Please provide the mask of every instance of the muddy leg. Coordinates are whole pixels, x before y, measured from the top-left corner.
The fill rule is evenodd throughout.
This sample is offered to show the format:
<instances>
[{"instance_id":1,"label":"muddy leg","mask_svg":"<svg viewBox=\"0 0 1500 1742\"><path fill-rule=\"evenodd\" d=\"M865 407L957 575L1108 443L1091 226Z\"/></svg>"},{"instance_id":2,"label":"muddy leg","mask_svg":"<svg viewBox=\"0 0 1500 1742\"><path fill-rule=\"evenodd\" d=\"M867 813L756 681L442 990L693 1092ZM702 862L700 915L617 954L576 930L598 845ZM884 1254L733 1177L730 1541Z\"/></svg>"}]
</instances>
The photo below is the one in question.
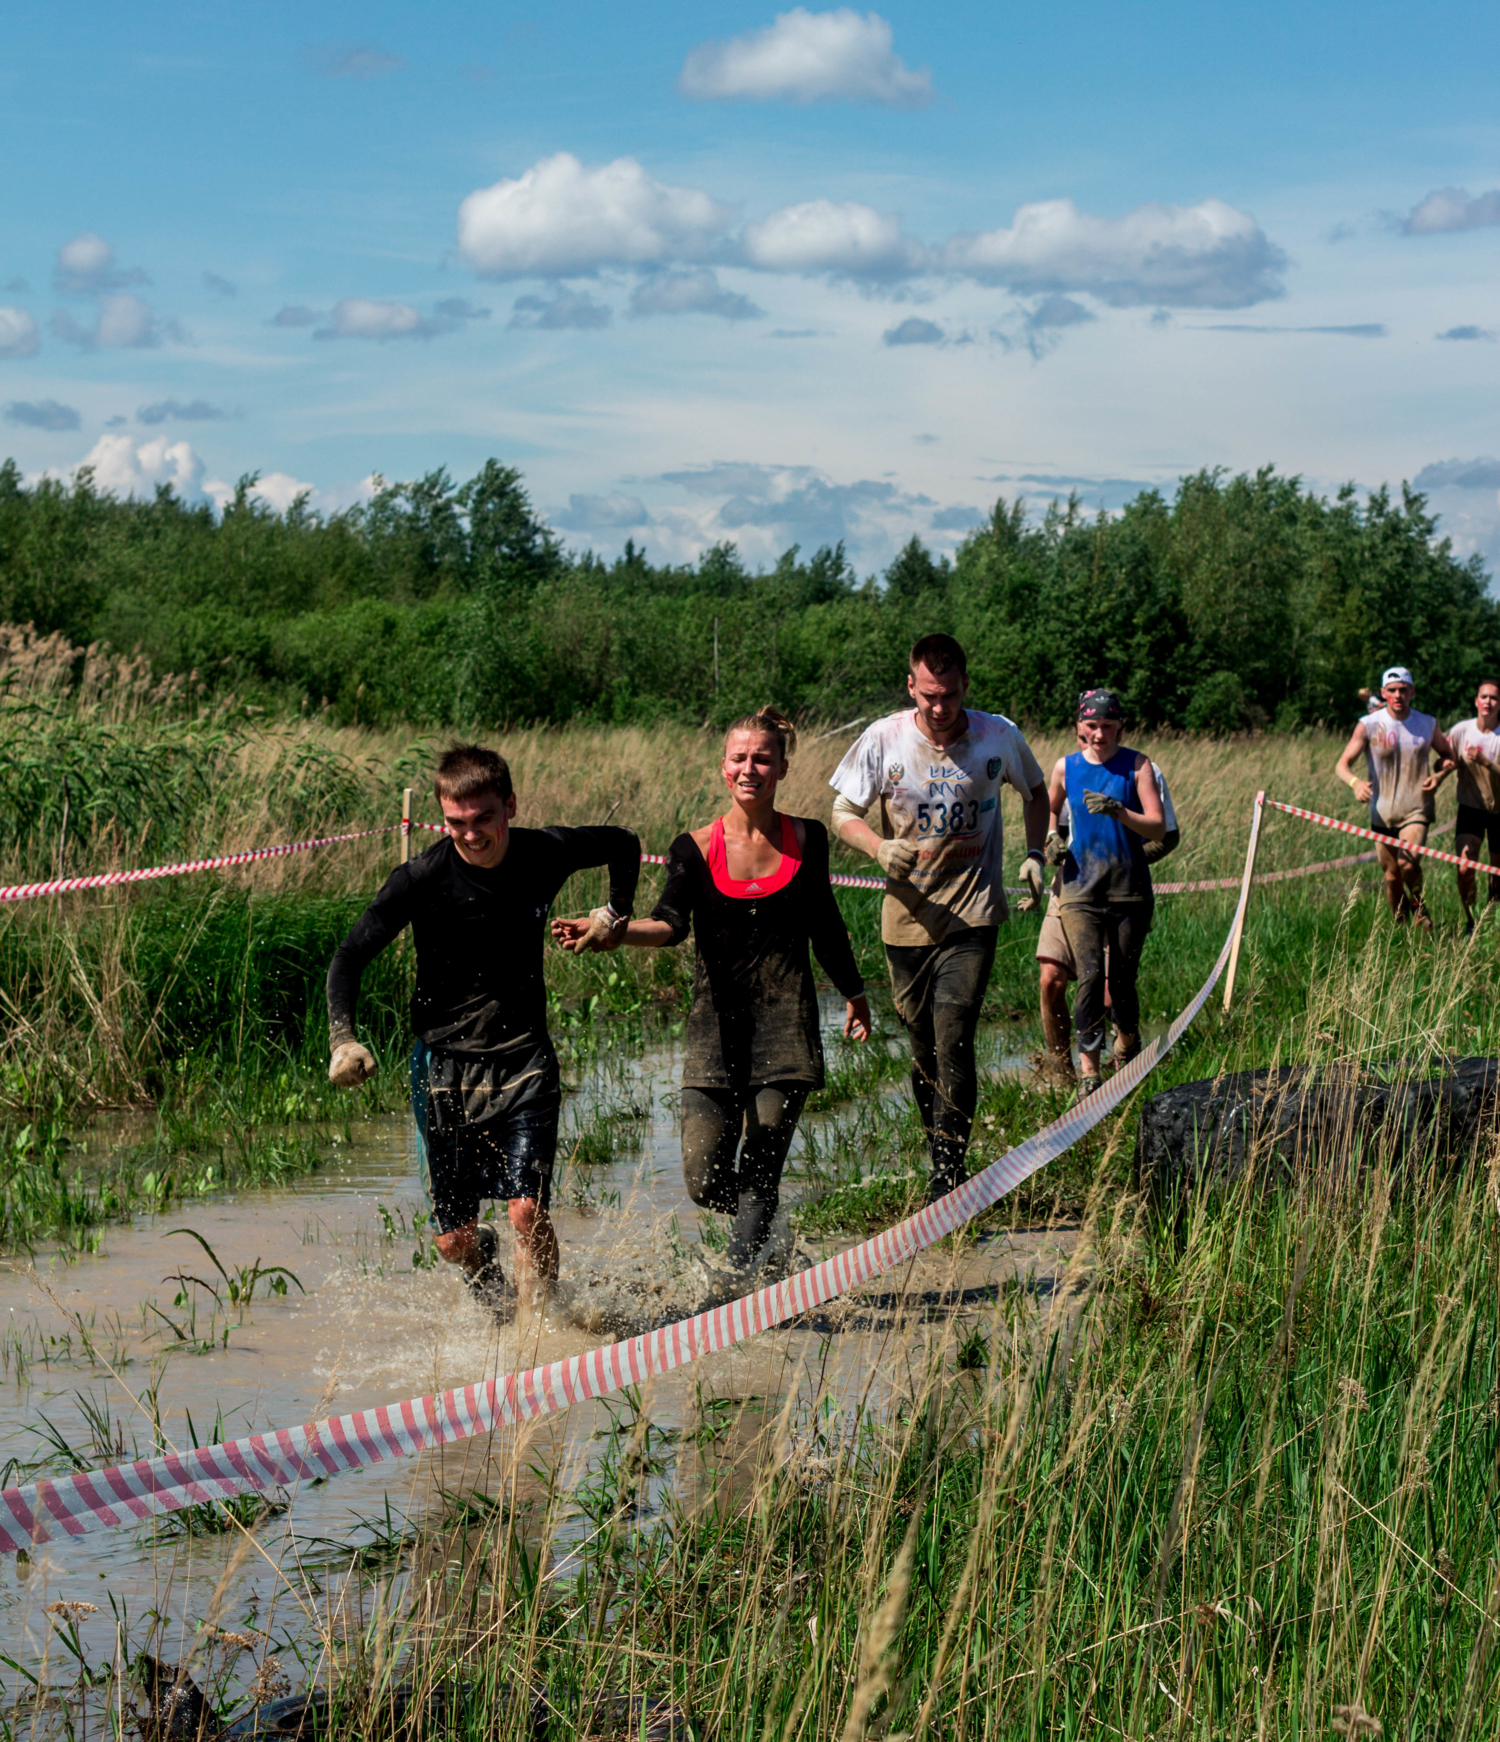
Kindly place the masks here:
<instances>
[{"instance_id":1,"label":"muddy leg","mask_svg":"<svg viewBox=\"0 0 1500 1742\"><path fill-rule=\"evenodd\" d=\"M730 1091L684 1087L681 1092L683 1172L687 1191L695 1205L733 1216L739 1208L740 1185L736 1167L736 1153L746 1121L746 1111L741 1098Z\"/></svg>"},{"instance_id":2,"label":"muddy leg","mask_svg":"<svg viewBox=\"0 0 1500 1742\"><path fill-rule=\"evenodd\" d=\"M744 1119L744 1140L739 1159L737 1209L727 1251L730 1262L741 1267L750 1267L764 1246L779 1203L780 1177L808 1091L803 1085L772 1084L753 1088L747 1102Z\"/></svg>"}]
</instances>

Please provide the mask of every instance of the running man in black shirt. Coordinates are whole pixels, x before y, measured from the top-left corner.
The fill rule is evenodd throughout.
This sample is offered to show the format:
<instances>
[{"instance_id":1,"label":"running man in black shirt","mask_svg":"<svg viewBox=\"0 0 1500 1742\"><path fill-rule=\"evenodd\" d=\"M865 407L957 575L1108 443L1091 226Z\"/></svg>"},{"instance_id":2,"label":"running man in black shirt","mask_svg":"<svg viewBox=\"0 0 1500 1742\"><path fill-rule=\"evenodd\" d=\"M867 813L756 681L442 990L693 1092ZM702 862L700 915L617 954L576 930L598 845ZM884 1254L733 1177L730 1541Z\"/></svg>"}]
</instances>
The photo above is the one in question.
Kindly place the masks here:
<instances>
[{"instance_id":1,"label":"running man in black shirt","mask_svg":"<svg viewBox=\"0 0 1500 1742\"><path fill-rule=\"evenodd\" d=\"M634 833L618 827L512 829L517 806L508 765L495 751L472 745L452 747L439 761L434 782L449 836L393 872L332 959L328 979L332 1082L351 1087L373 1076L377 1064L354 1031L360 979L365 966L411 924L418 970L410 1013L419 1044L413 1063L414 1111L427 1142L440 1257L462 1267L476 1300L499 1307L506 1293L495 1228L477 1222L482 1199L506 1198L516 1241L517 1280L531 1288L557 1275L558 1252L548 1208L561 1098L559 1065L546 1028L543 945L548 907L570 875L584 867L609 866L609 903L585 920L571 944L575 951L615 949L623 941L639 874L640 846Z\"/></svg>"},{"instance_id":2,"label":"running man in black shirt","mask_svg":"<svg viewBox=\"0 0 1500 1742\"><path fill-rule=\"evenodd\" d=\"M763 1253L778 1204L782 1171L806 1097L824 1083L824 1062L809 947L847 1001L844 1035L864 1042L872 1024L864 986L829 880L828 836L821 822L777 812L774 800L795 735L785 716L767 709L737 721L727 732L721 768L731 803L723 818L676 838L669 849L665 890L651 917L628 925L624 942L644 948L677 945L694 932L696 957L681 1090L684 1179L693 1202L732 1217L727 1256L737 1271L750 1270ZM553 932L560 942L576 944L591 922L554 920Z\"/></svg>"}]
</instances>

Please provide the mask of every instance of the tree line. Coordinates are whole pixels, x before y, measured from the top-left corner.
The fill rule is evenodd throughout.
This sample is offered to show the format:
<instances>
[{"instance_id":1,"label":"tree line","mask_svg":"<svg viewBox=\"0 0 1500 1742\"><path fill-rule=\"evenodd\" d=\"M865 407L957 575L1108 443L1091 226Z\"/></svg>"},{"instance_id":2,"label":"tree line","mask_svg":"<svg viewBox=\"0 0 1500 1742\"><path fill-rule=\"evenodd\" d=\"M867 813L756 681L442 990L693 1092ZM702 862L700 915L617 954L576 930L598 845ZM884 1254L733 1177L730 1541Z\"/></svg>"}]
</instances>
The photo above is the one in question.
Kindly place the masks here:
<instances>
[{"instance_id":1,"label":"tree line","mask_svg":"<svg viewBox=\"0 0 1500 1742\"><path fill-rule=\"evenodd\" d=\"M519 473L492 460L463 484L443 472L380 488L369 502L323 517L300 500L279 513L255 496L250 476L221 514L160 489L152 500L121 500L97 489L91 475L26 484L13 461L0 466L0 619L148 655L153 664L254 702L354 723L721 722L763 703L834 719L878 712L900 695L906 649L918 635L941 629L965 643L980 704L1042 726L1065 724L1079 690L1101 682L1119 690L1139 724L1221 732L1347 722L1386 662L1413 666L1420 705L1447 717L1466 710L1479 678L1500 672L1500 614L1479 559L1458 560L1418 492L1345 488L1327 499L1269 467L1251 476L1205 470L1183 479L1172 497L1145 490L1115 516L1088 515L1074 498L1030 519L1021 503L1000 502L948 560L912 539L881 576L858 577L840 544L805 555L794 546L768 571L750 572L730 543L707 550L695 565L655 565L630 543L615 561L567 550L536 514Z\"/></svg>"}]
</instances>

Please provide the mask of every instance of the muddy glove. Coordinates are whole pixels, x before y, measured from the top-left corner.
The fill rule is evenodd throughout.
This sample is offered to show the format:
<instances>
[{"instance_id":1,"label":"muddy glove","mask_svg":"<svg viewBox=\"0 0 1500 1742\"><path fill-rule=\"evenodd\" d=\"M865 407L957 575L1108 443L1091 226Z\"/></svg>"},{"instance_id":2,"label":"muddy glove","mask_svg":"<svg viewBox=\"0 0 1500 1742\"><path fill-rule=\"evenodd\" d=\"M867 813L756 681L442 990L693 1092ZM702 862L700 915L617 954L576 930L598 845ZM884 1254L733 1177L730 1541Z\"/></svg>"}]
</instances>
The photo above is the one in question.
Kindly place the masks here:
<instances>
[{"instance_id":1,"label":"muddy glove","mask_svg":"<svg viewBox=\"0 0 1500 1742\"><path fill-rule=\"evenodd\" d=\"M1017 911L1027 913L1036 911L1041 902L1043 894L1043 867L1040 859L1029 853L1020 866L1020 876L1028 891L1017 903Z\"/></svg>"},{"instance_id":2,"label":"muddy glove","mask_svg":"<svg viewBox=\"0 0 1500 1742\"><path fill-rule=\"evenodd\" d=\"M616 916L607 906L591 910L588 929L578 939L572 948L574 954L613 951L623 943L629 916Z\"/></svg>"},{"instance_id":3,"label":"muddy glove","mask_svg":"<svg viewBox=\"0 0 1500 1742\"><path fill-rule=\"evenodd\" d=\"M1144 841L1143 846L1143 857L1148 864L1154 864L1163 859L1176 849L1180 842L1180 832L1176 830L1168 830L1161 841Z\"/></svg>"},{"instance_id":4,"label":"muddy glove","mask_svg":"<svg viewBox=\"0 0 1500 1742\"><path fill-rule=\"evenodd\" d=\"M899 839L883 840L874 857L889 879L895 881L906 881L918 863L918 848L910 841Z\"/></svg>"},{"instance_id":5,"label":"muddy glove","mask_svg":"<svg viewBox=\"0 0 1500 1742\"><path fill-rule=\"evenodd\" d=\"M330 1082L342 1087L353 1087L363 1083L375 1074L376 1062L371 1053L359 1042L352 1038L339 1043L332 1052L329 1073Z\"/></svg>"},{"instance_id":6,"label":"muddy glove","mask_svg":"<svg viewBox=\"0 0 1500 1742\"><path fill-rule=\"evenodd\" d=\"M1120 801L1106 794L1089 789L1084 795L1086 807L1091 814L1109 816L1117 819L1125 808Z\"/></svg>"},{"instance_id":7,"label":"muddy glove","mask_svg":"<svg viewBox=\"0 0 1500 1742\"><path fill-rule=\"evenodd\" d=\"M1057 867L1063 863L1067 852L1067 840L1058 830L1054 829L1047 834L1044 850L1044 860L1049 867Z\"/></svg>"}]
</instances>

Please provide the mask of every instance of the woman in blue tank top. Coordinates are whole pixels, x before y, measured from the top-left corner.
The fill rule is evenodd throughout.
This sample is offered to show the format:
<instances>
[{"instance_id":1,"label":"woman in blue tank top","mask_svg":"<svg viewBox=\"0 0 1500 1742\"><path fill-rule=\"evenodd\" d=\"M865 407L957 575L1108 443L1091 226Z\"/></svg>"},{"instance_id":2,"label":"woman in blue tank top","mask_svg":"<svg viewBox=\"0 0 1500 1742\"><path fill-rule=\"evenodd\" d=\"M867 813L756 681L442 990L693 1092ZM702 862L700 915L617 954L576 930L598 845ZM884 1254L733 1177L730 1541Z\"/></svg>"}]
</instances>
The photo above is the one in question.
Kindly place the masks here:
<instances>
[{"instance_id":1,"label":"woman in blue tank top","mask_svg":"<svg viewBox=\"0 0 1500 1742\"><path fill-rule=\"evenodd\" d=\"M1105 1022L1105 986L1116 1027L1114 1058L1117 1069L1139 1053L1140 1010L1137 983L1139 961L1155 910L1150 874L1143 848L1147 840L1159 840L1166 828L1159 794L1146 755L1119 745L1124 710L1112 692L1090 689L1080 697L1076 716L1082 749L1056 761L1050 785L1053 824L1066 800L1071 822L1069 849L1063 863L1058 912L1077 966L1078 988L1075 1012L1080 1052L1080 1096L1098 1087Z\"/></svg>"}]
</instances>

